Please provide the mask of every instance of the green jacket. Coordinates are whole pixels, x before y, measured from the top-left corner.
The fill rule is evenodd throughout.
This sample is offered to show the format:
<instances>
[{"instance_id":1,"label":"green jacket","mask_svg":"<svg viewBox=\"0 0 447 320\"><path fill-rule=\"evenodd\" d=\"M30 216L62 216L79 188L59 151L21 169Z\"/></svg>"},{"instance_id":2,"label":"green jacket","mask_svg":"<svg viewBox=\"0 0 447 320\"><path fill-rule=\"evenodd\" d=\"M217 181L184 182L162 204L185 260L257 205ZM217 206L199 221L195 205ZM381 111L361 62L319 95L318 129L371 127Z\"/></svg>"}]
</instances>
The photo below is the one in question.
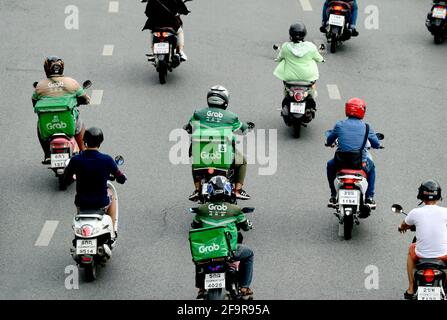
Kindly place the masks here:
<instances>
[{"instance_id":1,"label":"green jacket","mask_svg":"<svg viewBox=\"0 0 447 320\"><path fill-rule=\"evenodd\" d=\"M317 47L313 43L305 41L299 43L287 42L283 44L277 58L278 64L273 73L277 77L283 81L316 81L319 77L319 73L317 65L317 62L322 62L324 59L318 51Z\"/></svg>"},{"instance_id":2,"label":"green jacket","mask_svg":"<svg viewBox=\"0 0 447 320\"><path fill-rule=\"evenodd\" d=\"M209 128L223 128L227 127L231 128L233 132L239 129L244 133L248 128L247 124L241 122L236 114L232 112L218 108L203 108L195 111L189 122L193 129L196 129L196 123L197 121L202 129Z\"/></svg>"},{"instance_id":3,"label":"green jacket","mask_svg":"<svg viewBox=\"0 0 447 320\"><path fill-rule=\"evenodd\" d=\"M244 231L249 230L247 218L239 206L226 202L217 202L213 203L207 203L198 207L198 211L193 220L194 228L201 228L221 226L225 226L231 235L232 243L237 243L238 233L237 226L240 225Z\"/></svg>"}]
</instances>

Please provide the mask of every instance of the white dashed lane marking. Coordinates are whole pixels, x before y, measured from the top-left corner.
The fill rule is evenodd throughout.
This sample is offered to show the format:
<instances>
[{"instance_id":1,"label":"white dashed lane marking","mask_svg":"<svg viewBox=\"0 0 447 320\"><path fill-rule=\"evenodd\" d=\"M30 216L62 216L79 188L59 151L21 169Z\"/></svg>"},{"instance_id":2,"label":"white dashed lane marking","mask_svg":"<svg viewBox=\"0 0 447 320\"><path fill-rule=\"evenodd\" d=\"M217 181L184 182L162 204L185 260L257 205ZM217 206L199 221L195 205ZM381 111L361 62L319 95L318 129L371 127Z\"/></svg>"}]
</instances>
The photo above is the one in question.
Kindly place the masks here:
<instances>
[{"instance_id":1,"label":"white dashed lane marking","mask_svg":"<svg viewBox=\"0 0 447 320\"><path fill-rule=\"evenodd\" d=\"M110 1L109 6L109 13L118 13L119 11L119 2L117 1Z\"/></svg>"},{"instance_id":2,"label":"white dashed lane marking","mask_svg":"<svg viewBox=\"0 0 447 320\"><path fill-rule=\"evenodd\" d=\"M102 55L105 56L112 56L113 54L114 49L114 45L104 45L103 51Z\"/></svg>"},{"instance_id":3,"label":"white dashed lane marking","mask_svg":"<svg viewBox=\"0 0 447 320\"><path fill-rule=\"evenodd\" d=\"M47 221L46 221L42 229L38 238L35 243L35 246L48 246L50 242L59 223L59 221L55 221L49 220Z\"/></svg>"},{"instance_id":4,"label":"white dashed lane marking","mask_svg":"<svg viewBox=\"0 0 447 320\"><path fill-rule=\"evenodd\" d=\"M311 11L313 10L309 0L299 0L300 3L302 7L303 11Z\"/></svg>"},{"instance_id":5,"label":"white dashed lane marking","mask_svg":"<svg viewBox=\"0 0 447 320\"><path fill-rule=\"evenodd\" d=\"M100 105L102 100L103 94L103 90L92 90L92 93L90 103L92 105Z\"/></svg>"},{"instance_id":6,"label":"white dashed lane marking","mask_svg":"<svg viewBox=\"0 0 447 320\"><path fill-rule=\"evenodd\" d=\"M336 100L340 100L341 98L341 96L337 85L333 84L328 84L327 87L330 99Z\"/></svg>"}]
</instances>

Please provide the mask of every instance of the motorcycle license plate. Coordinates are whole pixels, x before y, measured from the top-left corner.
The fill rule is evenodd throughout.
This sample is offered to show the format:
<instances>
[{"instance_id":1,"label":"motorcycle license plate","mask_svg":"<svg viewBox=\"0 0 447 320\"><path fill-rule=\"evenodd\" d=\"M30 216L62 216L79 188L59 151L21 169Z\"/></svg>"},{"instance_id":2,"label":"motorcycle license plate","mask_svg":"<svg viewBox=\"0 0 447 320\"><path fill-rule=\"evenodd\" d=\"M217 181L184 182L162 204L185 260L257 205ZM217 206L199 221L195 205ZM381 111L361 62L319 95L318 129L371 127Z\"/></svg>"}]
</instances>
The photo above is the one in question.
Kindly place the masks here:
<instances>
[{"instance_id":1,"label":"motorcycle license plate","mask_svg":"<svg viewBox=\"0 0 447 320\"><path fill-rule=\"evenodd\" d=\"M225 273L213 273L209 274L206 274L205 277L205 287L206 291L208 289L225 288Z\"/></svg>"},{"instance_id":2,"label":"motorcycle license plate","mask_svg":"<svg viewBox=\"0 0 447 320\"><path fill-rule=\"evenodd\" d=\"M67 153L57 153L55 154L51 154L51 168L63 168L65 167L65 163L69 158L69 154Z\"/></svg>"},{"instance_id":3,"label":"motorcycle license plate","mask_svg":"<svg viewBox=\"0 0 447 320\"><path fill-rule=\"evenodd\" d=\"M290 112L293 113L304 114L305 112L305 102L303 103L299 103L291 102L290 107Z\"/></svg>"},{"instance_id":4,"label":"motorcycle license plate","mask_svg":"<svg viewBox=\"0 0 447 320\"><path fill-rule=\"evenodd\" d=\"M345 23L345 17L341 15L339 15L331 14L329 18L329 24L332 25L343 27L344 27Z\"/></svg>"},{"instance_id":5,"label":"motorcycle license plate","mask_svg":"<svg viewBox=\"0 0 447 320\"><path fill-rule=\"evenodd\" d=\"M439 287L418 287L417 296L418 300L441 300L441 288Z\"/></svg>"},{"instance_id":6,"label":"motorcycle license plate","mask_svg":"<svg viewBox=\"0 0 447 320\"><path fill-rule=\"evenodd\" d=\"M169 52L169 43L165 42L161 43L155 43L154 46L154 54L168 54Z\"/></svg>"},{"instance_id":7,"label":"motorcycle license plate","mask_svg":"<svg viewBox=\"0 0 447 320\"><path fill-rule=\"evenodd\" d=\"M80 239L82 240L77 240L76 249L76 253L79 255L85 255L83 254L93 255L97 253L97 239Z\"/></svg>"},{"instance_id":8,"label":"motorcycle license plate","mask_svg":"<svg viewBox=\"0 0 447 320\"><path fill-rule=\"evenodd\" d=\"M447 9L445 8L434 8L432 13L432 17L434 18L441 19L445 19L447 15Z\"/></svg>"},{"instance_id":9,"label":"motorcycle license plate","mask_svg":"<svg viewBox=\"0 0 447 320\"><path fill-rule=\"evenodd\" d=\"M358 205L359 203L359 194L360 194L359 190L350 190L343 189L339 190L339 204L344 205Z\"/></svg>"}]
</instances>

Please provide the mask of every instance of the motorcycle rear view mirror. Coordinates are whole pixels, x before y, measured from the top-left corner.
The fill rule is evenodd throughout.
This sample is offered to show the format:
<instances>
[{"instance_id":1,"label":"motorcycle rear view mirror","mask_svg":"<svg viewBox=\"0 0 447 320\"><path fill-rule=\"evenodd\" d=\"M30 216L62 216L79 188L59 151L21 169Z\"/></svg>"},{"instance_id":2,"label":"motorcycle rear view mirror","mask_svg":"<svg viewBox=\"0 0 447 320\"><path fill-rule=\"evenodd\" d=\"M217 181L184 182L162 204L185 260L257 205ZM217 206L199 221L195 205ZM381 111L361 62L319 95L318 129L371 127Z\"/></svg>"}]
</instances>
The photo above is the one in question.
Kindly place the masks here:
<instances>
[{"instance_id":1,"label":"motorcycle rear view mirror","mask_svg":"<svg viewBox=\"0 0 447 320\"><path fill-rule=\"evenodd\" d=\"M253 207L245 207L240 210L244 213L251 213L255 211L255 208Z\"/></svg>"},{"instance_id":2,"label":"motorcycle rear view mirror","mask_svg":"<svg viewBox=\"0 0 447 320\"><path fill-rule=\"evenodd\" d=\"M379 140L383 140L385 136L383 135L385 134L380 133L376 133L376 135L378 139Z\"/></svg>"},{"instance_id":3,"label":"motorcycle rear view mirror","mask_svg":"<svg viewBox=\"0 0 447 320\"><path fill-rule=\"evenodd\" d=\"M83 89L87 89L92 86L92 82L89 80L87 80L83 82Z\"/></svg>"},{"instance_id":4,"label":"motorcycle rear view mirror","mask_svg":"<svg viewBox=\"0 0 447 320\"><path fill-rule=\"evenodd\" d=\"M273 44L273 50L275 50L275 51L279 49L281 47L277 44Z\"/></svg>"},{"instance_id":5,"label":"motorcycle rear view mirror","mask_svg":"<svg viewBox=\"0 0 447 320\"><path fill-rule=\"evenodd\" d=\"M36 88L38 83L36 80L33 84L33 87Z\"/></svg>"},{"instance_id":6,"label":"motorcycle rear view mirror","mask_svg":"<svg viewBox=\"0 0 447 320\"><path fill-rule=\"evenodd\" d=\"M393 212L398 214L403 213L403 209L401 205L397 204L393 204L391 207L391 209Z\"/></svg>"},{"instance_id":7,"label":"motorcycle rear view mirror","mask_svg":"<svg viewBox=\"0 0 447 320\"><path fill-rule=\"evenodd\" d=\"M196 207L192 208L189 208L189 212L192 213L198 213L198 208Z\"/></svg>"},{"instance_id":8,"label":"motorcycle rear view mirror","mask_svg":"<svg viewBox=\"0 0 447 320\"><path fill-rule=\"evenodd\" d=\"M119 166L123 165L124 164L124 160L123 156L119 155L115 157L115 163Z\"/></svg>"}]
</instances>

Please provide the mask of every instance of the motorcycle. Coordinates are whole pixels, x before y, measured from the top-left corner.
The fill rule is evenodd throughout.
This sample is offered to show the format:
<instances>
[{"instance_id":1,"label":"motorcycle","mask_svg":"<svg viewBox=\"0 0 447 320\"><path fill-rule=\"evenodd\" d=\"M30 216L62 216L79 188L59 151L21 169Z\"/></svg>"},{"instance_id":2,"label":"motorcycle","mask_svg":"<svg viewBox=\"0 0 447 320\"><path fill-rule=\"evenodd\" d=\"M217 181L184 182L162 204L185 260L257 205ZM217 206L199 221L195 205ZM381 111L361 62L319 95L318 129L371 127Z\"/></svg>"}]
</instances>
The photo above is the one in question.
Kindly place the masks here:
<instances>
[{"instance_id":1,"label":"motorcycle","mask_svg":"<svg viewBox=\"0 0 447 320\"><path fill-rule=\"evenodd\" d=\"M434 0L431 11L427 14L426 27L434 37L435 44L441 44L447 36L447 1L443 0Z\"/></svg>"},{"instance_id":2,"label":"motorcycle","mask_svg":"<svg viewBox=\"0 0 447 320\"><path fill-rule=\"evenodd\" d=\"M196 266L196 276L200 277L200 282L204 285L198 285L206 290L204 300L226 300L242 300L240 295L239 274L239 262L232 259L232 252L228 249L230 245L229 235L224 233L224 227L217 227L215 228L207 228L191 230L190 235L191 249L193 257L193 261ZM203 255L203 250L198 253L194 251L200 245L206 248L211 248L215 251L219 250L219 252L213 256L209 256L204 259L196 259L196 255ZM251 207L242 208L242 213L249 213L254 212L255 208ZM222 231L222 241L219 241L214 232L217 230ZM239 230L238 235L237 243L242 243L243 237ZM190 208L189 212L194 214L197 213L197 208ZM207 239L207 232L213 232L211 237ZM221 251L221 247L226 247ZM198 239L199 243L195 243Z\"/></svg>"},{"instance_id":3,"label":"motorcycle","mask_svg":"<svg viewBox=\"0 0 447 320\"><path fill-rule=\"evenodd\" d=\"M74 217L72 227L74 234L74 238L72 242L73 247L70 250L73 260L84 270L84 276L86 281L90 282L96 279L98 265L104 267L107 262L112 256L112 250L116 245L116 241L113 223L111 218L103 209L95 209L85 210L81 209ZM119 212L118 197L117 190L111 182L115 178L111 176L107 182L108 189L112 194L116 202L116 215L115 230L118 231ZM118 156L114 159L117 165L121 165L125 162L122 156Z\"/></svg>"},{"instance_id":4,"label":"motorcycle","mask_svg":"<svg viewBox=\"0 0 447 320\"><path fill-rule=\"evenodd\" d=\"M39 119L39 129L40 133L45 132L46 137L49 141L51 163L48 169L52 170L58 179L59 190L66 190L63 177L64 173L66 160L71 158L75 154L79 153L79 147L74 137L75 129L75 125L72 119L72 110L80 106L80 104L74 96L69 96L65 97L52 97L44 98L38 101L35 106L35 111L38 115ZM91 87L92 83L89 79L82 84L84 89ZM37 87L37 82L34 82L33 86ZM71 130L70 134L66 133Z\"/></svg>"},{"instance_id":5,"label":"motorcycle","mask_svg":"<svg viewBox=\"0 0 447 320\"><path fill-rule=\"evenodd\" d=\"M312 88L316 82L296 81L292 82L285 82L285 96L282 102L282 106L281 115L284 121L287 126L292 126L294 131L294 137L299 138L301 134L301 127L307 127L307 124L315 118L316 104L311 94Z\"/></svg>"},{"instance_id":6,"label":"motorcycle","mask_svg":"<svg viewBox=\"0 0 447 320\"><path fill-rule=\"evenodd\" d=\"M446 274L447 265L441 260L434 258L420 258L415 266L414 275L415 282L414 283L414 289L416 300L447 300L446 293L447 289L446 282L447 272ZM393 204L391 209L394 213L408 215L403 210L402 206L398 204ZM412 225L409 229L414 232L416 231L416 226ZM412 243L416 243L416 237L415 236Z\"/></svg>"},{"instance_id":7,"label":"motorcycle","mask_svg":"<svg viewBox=\"0 0 447 320\"><path fill-rule=\"evenodd\" d=\"M178 40L177 33L174 28L168 27L163 27L152 30L153 56L148 61L152 62L156 69L159 75L159 80L160 84L165 84L166 82L168 71L171 72L180 65L182 61L179 53L177 53L177 48ZM184 0L183 2L185 3L193 0ZM148 2L147 1L140 1L142 2Z\"/></svg>"},{"instance_id":8,"label":"motorcycle","mask_svg":"<svg viewBox=\"0 0 447 320\"><path fill-rule=\"evenodd\" d=\"M225 128L220 128L196 129L193 133L193 128L187 124L183 129L192 135L190 153L192 157L193 176L195 181L200 181L201 185L199 199L199 203L205 203L208 192L208 182L212 177L221 175L227 177L232 184L235 184L234 177L235 146L234 135L231 129ZM249 127L249 131L256 127L254 123L248 122Z\"/></svg>"},{"instance_id":9,"label":"motorcycle","mask_svg":"<svg viewBox=\"0 0 447 320\"><path fill-rule=\"evenodd\" d=\"M360 223L359 218L365 218L369 216L372 210L376 210L376 205L365 203L365 195L368 188L367 174L361 169L350 169L348 164L346 167L337 171L334 183L337 192L335 204L328 204L328 207L335 209L334 215L339 219L339 236L344 237L345 240L350 240L352 237L352 231L354 224L359 225ZM378 140L383 140L385 135L377 133ZM370 147L369 142L367 142L367 148L369 151ZM383 149L383 145L379 148ZM326 136L329 134L326 131Z\"/></svg>"},{"instance_id":10,"label":"motorcycle","mask_svg":"<svg viewBox=\"0 0 447 320\"><path fill-rule=\"evenodd\" d=\"M327 41L330 43L330 49L331 53L335 53L338 47L341 43L350 39L351 37L351 32L349 28L349 22L351 17L352 11L352 1L344 2L346 1L331 1L328 8L329 14L328 28L326 34Z\"/></svg>"}]
</instances>

